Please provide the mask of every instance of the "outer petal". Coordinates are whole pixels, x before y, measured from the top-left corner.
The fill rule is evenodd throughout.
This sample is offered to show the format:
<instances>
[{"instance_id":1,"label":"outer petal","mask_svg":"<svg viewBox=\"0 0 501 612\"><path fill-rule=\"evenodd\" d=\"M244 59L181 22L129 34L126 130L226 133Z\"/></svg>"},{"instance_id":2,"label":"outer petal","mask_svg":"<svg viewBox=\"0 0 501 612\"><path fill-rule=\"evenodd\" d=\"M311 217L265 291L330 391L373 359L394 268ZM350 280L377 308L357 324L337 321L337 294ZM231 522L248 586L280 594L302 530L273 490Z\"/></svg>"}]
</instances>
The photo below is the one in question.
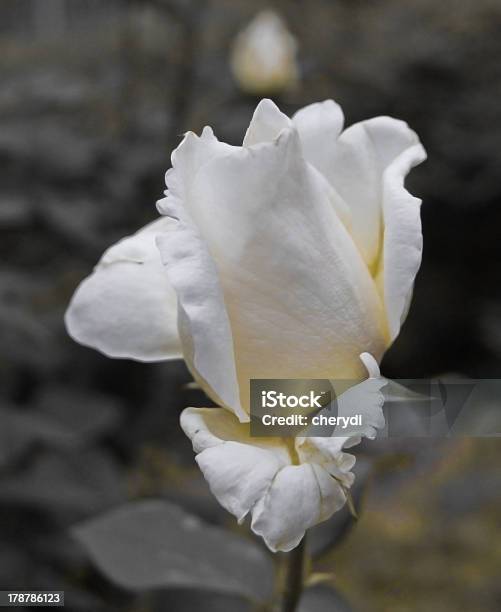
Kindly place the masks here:
<instances>
[{"instance_id":1,"label":"outer petal","mask_svg":"<svg viewBox=\"0 0 501 612\"><path fill-rule=\"evenodd\" d=\"M339 483L327 473L323 467L315 464L305 464L286 467L279 471L265 496L260 499L254 508L251 526L255 533L262 536L271 551L288 551L297 546L308 528L326 519L343 506L346 500L345 494Z\"/></svg>"},{"instance_id":2,"label":"outer petal","mask_svg":"<svg viewBox=\"0 0 501 612\"><path fill-rule=\"evenodd\" d=\"M172 222L164 218L151 223L135 234L120 241L105 252L92 274L81 283L73 296L65 316L65 321L68 332L73 339L82 344L96 349L111 357L129 358L141 361L157 361L183 357L177 331L176 298L174 291L166 278L155 241L156 236L161 233L168 233Z\"/></svg>"},{"instance_id":3,"label":"outer petal","mask_svg":"<svg viewBox=\"0 0 501 612\"><path fill-rule=\"evenodd\" d=\"M349 235L332 208L323 185L301 156L300 145L295 129L283 131L278 140L249 148L237 149L202 166L196 177L189 198L183 203L195 223L215 265L230 323L242 404L247 411L250 378L363 378L364 371L358 355L366 349L379 359L386 345L384 317L374 283ZM186 258L190 266L200 267L200 257ZM195 342L195 355L203 349ZM181 261L184 253L179 252L176 257Z\"/></svg>"},{"instance_id":4,"label":"outer petal","mask_svg":"<svg viewBox=\"0 0 501 612\"><path fill-rule=\"evenodd\" d=\"M283 113L279 109L273 101L269 99L264 99L259 102L256 108L244 138L243 146L252 146L261 143L273 141L279 135L282 130L292 126L291 120Z\"/></svg>"},{"instance_id":5,"label":"outer petal","mask_svg":"<svg viewBox=\"0 0 501 612\"><path fill-rule=\"evenodd\" d=\"M240 522L267 491L278 471L290 462L288 451L281 441L270 438L260 440L248 437L248 425L240 424L232 414L222 409L201 409L189 408L183 411L181 418L181 427L192 441L195 452L199 453L196 459L213 493L221 505L235 515Z\"/></svg>"},{"instance_id":6,"label":"outer petal","mask_svg":"<svg viewBox=\"0 0 501 612\"><path fill-rule=\"evenodd\" d=\"M190 132L172 155L173 168L166 175L169 196L157 203L159 210L175 219L175 231L167 236L159 236L157 242L169 279L178 296L179 314L179 330L186 362L191 371L206 393L217 403L233 411L243 421L248 419L248 414L241 409L234 357L232 334L218 274L213 260L197 228L192 221L187 204L191 199L192 186L196 176L209 161L226 154L234 148L217 141L210 130L206 129L201 139Z\"/></svg>"},{"instance_id":7,"label":"outer petal","mask_svg":"<svg viewBox=\"0 0 501 612\"><path fill-rule=\"evenodd\" d=\"M344 117L341 107L331 99L309 105L297 111L291 120L298 130L301 140L304 155L308 162L322 172L332 164L332 151L343 127Z\"/></svg>"},{"instance_id":8,"label":"outer petal","mask_svg":"<svg viewBox=\"0 0 501 612\"><path fill-rule=\"evenodd\" d=\"M391 340L397 336L411 296L413 282L421 261L422 240L419 213L420 200L412 197L404 188L404 178L411 168L420 163L426 158L426 154L417 136L406 123L389 117L379 117L350 126L332 147L332 154L317 164L317 168L322 172L348 205L351 212L351 232L373 275L378 277L381 295L385 303Z\"/></svg>"},{"instance_id":9,"label":"outer petal","mask_svg":"<svg viewBox=\"0 0 501 612\"><path fill-rule=\"evenodd\" d=\"M421 200L412 196L404 187L404 179L411 168L423 161L427 157L420 143L404 151L387 169L382 177L384 238L382 261L378 272L379 280L382 280L382 291L392 340L396 337L407 315L412 295L414 280L421 263L422 249L422 240L420 210Z\"/></svg>"},{"instance_id":10,"label":"outer petal","mask_svg":"<svg viewBox=\"0 0 501 612\"><path fill-rule=\"evenodd\" d=\"M165 177L166 185L173 196L172 200L179 199L187 199L194 178L201 167L212 159L229 153L237 148L217 140L211 128L206 125L200 137L192 132L187 132L183 140L171 155L172 168L167 171ZM172 201L165 198L156 203L160 213L172 216ZM176 210L174 217L178 213L182 215L182 211Z\"/></svg>"},{"instance_id":11,"label":"outer petal","mask_svg":"<svg viewBox=\"0 0 501 612\"><path fill-rule=\"evenodd\" d=\"M343 127L344 117L341 107L332 100L327 100L304 107L295 113L292 120L282 113L274 102L269 99L264 99L259 102L255 110L243 142L244 146L250 146L263 142L269 142L275 139L283 128L295 126L299 132L304 154L307 160L315 166L321 168L330 161L329 157L332 153L332 149Z\"/></svg>"},{"instance_id":12,"label":"outer petal","mask_svg":"<svg viewBox=\"0 0 501 612\"><path fill-rule=\"evenodd\" d=\"M301 146L301 153L311 165L311 172L318 172L316 161L329 155L343 125L343 116L340 107L331 100L310 105L297 112L291 121L270 99L264 99L257 105L245 136L243 145L247 147L262 143L269 143L278 138L281 131L287 128L296 127L300 138ZM341 197L325 178L319 174L316 178L317 183L322 185L322 189L342 222L349 228L351 224L351 216L348 206Z\"/></svg>"}]
</instances>

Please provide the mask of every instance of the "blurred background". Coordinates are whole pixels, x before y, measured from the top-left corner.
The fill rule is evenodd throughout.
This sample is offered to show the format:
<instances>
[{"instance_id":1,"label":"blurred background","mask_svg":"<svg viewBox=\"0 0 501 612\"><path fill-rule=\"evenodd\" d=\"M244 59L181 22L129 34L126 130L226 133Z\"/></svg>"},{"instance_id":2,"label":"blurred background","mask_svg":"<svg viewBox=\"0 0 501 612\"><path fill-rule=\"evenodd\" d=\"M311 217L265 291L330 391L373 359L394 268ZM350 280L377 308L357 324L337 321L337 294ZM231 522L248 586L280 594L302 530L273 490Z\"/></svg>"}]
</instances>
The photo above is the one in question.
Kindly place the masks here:
<instances>
[{"instance_id":1,"label":"blurred background","mask_svg":"<svg viewBox=\"0 0 501 612\"><path fill-rule=\"evenodd\" d=\"M221 140L240 144L259 95L271 96L286 113L324 98L334 98L344 109L347 124L383 113L406 120L419 133L430 158L407 179L410 191L423 199L424 256L409 317L399 338L383 361L382 372L393 379L456 374L477 378L501 378L501 36L500 0L276 0L2 0L0 4L0 394L0 589L65 589L67 609L85 612L109 611L250 610L247 603L212 592L165 589L130 591L115 585L92 564L69 528L130 500L162 497L212 525L238 532L234 519L218 507L196 469L190 444L177 425L183 407L208 405L202 393L185 385L192 379L182 362L149 365L110 359L73 343L65 333L62 314L73 292L109 245L156 217L155 202L162 194L171 152L187 129L198 131L208 123ZM335 598L323 600L322 588L302 603L302 611L420 612L493 611L501 609L501 443L496 439L404 440L381 440L360 449L355 497L361 516L356 524L345 510L312 532L310 543L317 572L334 572L328 585ZM256 84L230 68L234 38L263 8L277 10L296 42L294 78ZM245 525L239 533L249 540Z\"/></svg>"}]
</instances>

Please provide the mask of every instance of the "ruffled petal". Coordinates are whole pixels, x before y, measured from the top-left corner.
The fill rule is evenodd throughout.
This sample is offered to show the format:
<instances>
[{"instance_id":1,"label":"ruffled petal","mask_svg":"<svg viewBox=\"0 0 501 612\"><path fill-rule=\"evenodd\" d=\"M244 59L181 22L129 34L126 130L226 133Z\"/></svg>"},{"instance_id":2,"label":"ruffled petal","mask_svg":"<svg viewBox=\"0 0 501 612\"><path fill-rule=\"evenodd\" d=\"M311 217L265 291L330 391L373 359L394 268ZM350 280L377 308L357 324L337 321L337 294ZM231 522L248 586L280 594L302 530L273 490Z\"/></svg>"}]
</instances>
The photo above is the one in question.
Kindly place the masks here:
<instances>
[{"instance_id":1,"label":"ruffled petal","mask_svg":"<svg viewBox=\"0 0 501 612\"><path fill-rule=\"evenodd\" d=\"M295 444L301 463L309 463L318 465L324 468L324 470L332 476L347 490L354 483L354 474L350 471L354 466L356 461L356 457L348 453L344 452L343 448L353 445L354 442L358 443L360 439L356 440L352 437L305 437L301 438L297 438Z\"/></svg>"},{"instance_id":2,"label":"ruffled petal","mask_svg":"<svg viewBox=\"0 0 501 612\"><path fill-rule=\"evenodd\" d=\"M250 436L248 424L241 423L227 410L215 408L198 409L189 407L181 414L181 426L192 442L197 462L213 493L221 505L241 522L249 512L252 516L251 526L255 533L261 536L272 551L292 549L299 543L306 529L328 518L346 502L345 489L351 486L354 477L350 470L356 460L353 456L343 452L343 440L332 437L330 447L314 446L317 439L307 438L294 456L305 462L301 465L292 465L293 458L286 443L280 438L256 438Z\"/></svg>"},{"instance_id":3,"label":"ruffled petal","mask_svg":"<svg viewBox=\"0 0 501 612\"><path fill-rule=\"evenodd\" d=\"M168 191L164 192L167 197L157 201L157 208L160 213L177 218L177 214L182 214L182 210L176 205L176 201L188 199L193 180L200 168L211 160L229 153L237 148L219 141L215 136L211 127L205 126L200 137L191 131L187 132L179 145L173 152L171 156L172 167L166 172L165 180ZM168 198L170 193L173 198Z\"/></svg>"},{"instance_id":4,"label":"ruffled petal","mask_svg":"<svg viewBox=\"0 0 501 612\"><path fill-rule=\"evenodd\" d=\"M69 335L79 343L94 348L111 357L134 359L140 361L158 361L183 357L177 330L176 295L166 277L155 242L156 235L165 233L168 237L171 224L169 219L162 218L148 225L135 234L122 240L106 251L90 276L81 283L75 292L65 315L65 322Z\"/></svg>"},{"instance_id":5,"label":"ruffled petal","mask_svg":"<svg viewBox=\"0 0 501 612\"><path fill-rule=\"evenodd\" d=\"M314 464L284 466L277 474L266 495L260 498L253 510L251 528L258 535L262 536L271 551L289 551L297 546L308 528L328 518L345 504L346 498L344 491L338 482L328 474L324 467Z\"/></svg>"},{"instance_id":6,"label":"ruffled petal","mask_svg":"<svg viewBox=\"0 0 501 612\"><path fill-rule=\"evenodd\" d=\"M248 425L239 423L231 413L223 409L201 409L189 408L183 411L181 418L181 427L192 441L195 452L199 453L196 458L198 464L210 486L212 492L222 506L235 516L241 522L262 496L266 493L278 471L291 462L287 449L278 439L250 439Z\"/></svg>"}]
</instances>

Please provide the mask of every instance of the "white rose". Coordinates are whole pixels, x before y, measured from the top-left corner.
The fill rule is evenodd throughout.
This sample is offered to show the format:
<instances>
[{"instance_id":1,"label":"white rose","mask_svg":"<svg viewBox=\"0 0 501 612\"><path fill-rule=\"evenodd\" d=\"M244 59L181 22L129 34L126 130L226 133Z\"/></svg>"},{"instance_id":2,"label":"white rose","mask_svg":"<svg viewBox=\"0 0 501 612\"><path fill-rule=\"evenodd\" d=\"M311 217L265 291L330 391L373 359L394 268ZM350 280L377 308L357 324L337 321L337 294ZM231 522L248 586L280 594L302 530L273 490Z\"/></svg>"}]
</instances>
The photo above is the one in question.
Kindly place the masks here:
<instances>
[{"instance_id":1,"label":"white rose","mask_svg":"<svg viewBox=\"0 0 501 612\"><path fill-rule=\"evenodd\" d=\"M93 273L78 289L65 317L69 331L75 339L111 355L150 361L175 357L180 351L174 325L177 299L178 330L183 355L196 380L221 409L185 409L181 425L192 440L199 464L219 502L240 520L251 512L253 530L263 536L271 550L289 550L298 544L307 528L332 515L345 501L354 459L342 450L383 425L378 362L397 335L408 310L414 279L421 260L422 240L418 201L403 188L407 171L426 158L416 134L403 122L382 116L353 125L342 133L343 114L332 100L308 106L289 119L269 100L263 100L257 107L241 148L220 143L207 127L199 137L190 132L172 155L173 168L166 173L167 195L157 206L166 216L109 250ZM370 379L360 385L367 397L368 430L347 438L255 439L248 435L250 378L345 379L364 381L368 370Z\"/></svg>"},{"instance_id":2,"label":"white rose","mask_svg":"<svg viewBox=\"0 0 501 612\"><path fill-rule=\"evenodd\" d=\"M231 53L231 65L234 76L241 89L251 94L260 95L278 93L292 87L298 81L298 69L296 60L297 42L280 16L272 10L266 10L259 13L235 39Z\"/></svg>"}]
</instances>

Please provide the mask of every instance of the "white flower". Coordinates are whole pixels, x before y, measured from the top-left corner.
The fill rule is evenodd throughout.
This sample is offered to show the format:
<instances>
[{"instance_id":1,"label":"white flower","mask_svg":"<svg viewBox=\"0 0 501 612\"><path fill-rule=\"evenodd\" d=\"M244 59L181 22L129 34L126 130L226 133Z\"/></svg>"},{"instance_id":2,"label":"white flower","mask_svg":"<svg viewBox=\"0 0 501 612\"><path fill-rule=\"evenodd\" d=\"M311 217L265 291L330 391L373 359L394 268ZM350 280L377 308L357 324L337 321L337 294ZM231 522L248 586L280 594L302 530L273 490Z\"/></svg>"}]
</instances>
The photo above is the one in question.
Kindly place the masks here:
<instances>
[{"instance_id":1,"label":"white flower","mask_svg":"<svg viewBox=\"0 0 501 612\"><path fill-rule=\"evenodd\" d=\"M280 16L270 9L260 12L236 38L231 53L231 65L235 79L242 89L250 94L261 95L279 93L293 86L298 81L298 69L296 60L297 44L295 39Z\"/></svg>"},{"instance_id":2,"label":"white flower","mask_svg":"<svg viewBox=\"0 0 501 612\"><path fill-rule=\"evenodd\" d=\"M207 127L199 137L190 132L172 155L173 168L166 173L167 196L157 204L161 213L168 216L111 249L90 277L79 288L67 313L67 325L74 338L114 356L128 356L142 360L169 359L179 352L174 329L174 293L177 299L178 327L183 355L196 380L222 409L186 409L181 425L193 442L199 464L219 502L240 519L251 512L253 530L263 536L271 550L288 550L297 545L307 528L329 516L344 503L354 459L342 451L365 435L372 437L382 421L379 371L376 364L398 334L410 302L414 278L420 264L422 243L418 201L403 188L407 171L426 157L418 138L405 123L384 116L356 124L342 132L343 114L332 100L308 106L289 119L269 100L263 100L257 107L241 148L220 143ZM256 439L248 436L249 379L262 378L365 380L368 368L371 378L341 396L348 406L360 401L360 410L367 414L366 430L350 432L345 438ZM160 256L167 275L162 275Z\"/></svg>"}]
</instances>

